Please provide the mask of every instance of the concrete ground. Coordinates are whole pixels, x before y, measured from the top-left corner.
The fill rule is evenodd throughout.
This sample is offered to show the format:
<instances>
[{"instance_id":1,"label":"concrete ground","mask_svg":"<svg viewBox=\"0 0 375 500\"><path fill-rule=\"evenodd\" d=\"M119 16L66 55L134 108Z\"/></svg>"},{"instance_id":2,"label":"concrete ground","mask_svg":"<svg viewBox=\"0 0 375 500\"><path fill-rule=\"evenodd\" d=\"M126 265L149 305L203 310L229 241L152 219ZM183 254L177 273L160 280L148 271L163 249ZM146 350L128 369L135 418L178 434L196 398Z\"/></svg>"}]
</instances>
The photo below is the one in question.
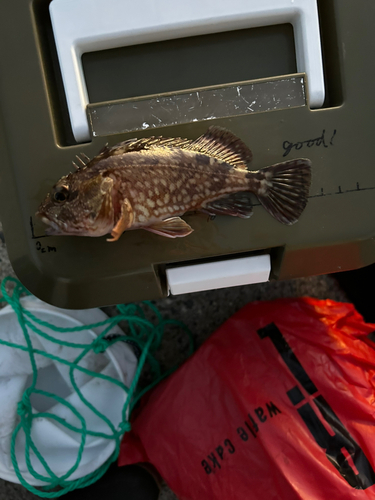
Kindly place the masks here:
<instances>
[{"instance_id":1,"label":"concrete ground","mask_svg":"<svg viewBox=\"0 0 375 500\"><path fill-rule=\"evenodd\" d=\"M347 301L347 297L330 275L288 281L267 283L198 293L175 297L169 297L155 302L163 316L183 321L193 333L197 347L228 318L243 306L249 302L257 300L271 300L283 297L291 297L310 296L322 299L330 298L334 300ZM165 337L158 357L164 368L174 366L177 360L182 362L185 356L187 343L186 339L178 329L172 329ZM4 481L0 479L0 500L29 500L39 498L25 490L23 487ZM0 227L0 280L7 275L14 275L7 254L5 242ZM171 500L176 499L175 495L165 485L158 500ZM106 308L106 313L111 313L111 308Z\"/></svg>"}]
</instances>

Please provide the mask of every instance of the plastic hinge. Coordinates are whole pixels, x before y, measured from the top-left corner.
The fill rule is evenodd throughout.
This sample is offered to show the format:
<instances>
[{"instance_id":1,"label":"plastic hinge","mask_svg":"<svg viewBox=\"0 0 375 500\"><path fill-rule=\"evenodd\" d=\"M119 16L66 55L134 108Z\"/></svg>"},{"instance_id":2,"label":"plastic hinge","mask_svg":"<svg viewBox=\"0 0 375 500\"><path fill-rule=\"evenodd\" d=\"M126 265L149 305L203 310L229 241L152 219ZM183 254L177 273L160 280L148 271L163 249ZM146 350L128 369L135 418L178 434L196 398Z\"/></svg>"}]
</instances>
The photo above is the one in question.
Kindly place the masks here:
<instances>
[{"instance_id":1,"label":"plastic hinge","mask_svg":"<svg viewBox=\"0 0 375 500\"><path fill-rule=\"evenodd\" d=\"M166 272L169 290L174 295L235 286L259 283L268 281L271 269L271 261L269 253L264 255L242 257L233 259L167 268Z\"/></svg>"}]
</instances>

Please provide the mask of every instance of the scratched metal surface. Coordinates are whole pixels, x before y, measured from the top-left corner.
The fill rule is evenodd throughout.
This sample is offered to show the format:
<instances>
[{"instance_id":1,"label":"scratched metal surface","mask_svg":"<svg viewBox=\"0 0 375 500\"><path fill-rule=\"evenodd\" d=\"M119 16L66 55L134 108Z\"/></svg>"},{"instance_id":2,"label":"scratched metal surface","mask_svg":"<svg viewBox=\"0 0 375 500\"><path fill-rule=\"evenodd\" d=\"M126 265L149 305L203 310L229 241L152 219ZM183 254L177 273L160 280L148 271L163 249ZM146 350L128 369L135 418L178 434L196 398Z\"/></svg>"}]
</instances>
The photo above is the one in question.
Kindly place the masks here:
<instances>
[{"instance_id":1,"label":"scratched metal surface","mask_svg":"<svg viewBox=\"0 0 375 500\"><path fill-rule=\"evenodd\" d=\"M243 306L249 302L256 300L271 300L283 297L293 297L310 295L321 299L330 298L334 300L347 301L346 297L333 278L328 276L316 276L318 277L307 278L231 288L165 298L155 302L164 317L179 319L186 323L193 333L195 341L197 346L201 345L222 323ZM162 367L166 369L185 359L187 348L187 338L176 328L168 332L161 346L158 357ZM25 490L22 486L7 482L0 479L0 500L35 500L39 498ZM6 247L0 223L0 277L1 281L6 275L14 275L7 254ZM164 483L159 500L173 500L177 498L169 488ZM103 308L107 314L115 314L115 308ZM143 383L147 382L147 372L144 376Z\"/></svg>"},{"instance_id":2,"label":"scratched metal surface","mask_svg":"<svg viewBox=\"0 0 375 500\"><path fill-rule=\"evenodd\" d=\"M88 105L88 114L93 136L102 136L161 127L242 115L258 112L284 109L306 105L305 85L303 76L294 76L288 78L274 79L258 82L244 82L233 85L220 86L194 91L160 95L141 99L127 99L115 102Z\"/></svg>"}]
</instances>

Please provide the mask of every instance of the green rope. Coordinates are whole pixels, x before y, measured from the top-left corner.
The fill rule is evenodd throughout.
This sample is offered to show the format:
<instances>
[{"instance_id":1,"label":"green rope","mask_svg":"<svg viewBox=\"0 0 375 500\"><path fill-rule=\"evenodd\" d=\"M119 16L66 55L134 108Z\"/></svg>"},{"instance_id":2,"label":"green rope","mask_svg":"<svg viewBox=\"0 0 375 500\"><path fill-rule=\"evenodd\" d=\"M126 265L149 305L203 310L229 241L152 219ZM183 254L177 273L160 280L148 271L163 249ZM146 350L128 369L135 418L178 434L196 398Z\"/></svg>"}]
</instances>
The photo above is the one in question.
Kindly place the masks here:
<instances>
[{"instance_id":1,"label":"green rope","mask_svg":"<svg viewBox=\"0 0 375 500\"><path fill-rule=\"evenodd\" d=\"M128 419L135 405L144 394L177 368L176 366L162 374L159 364L152 354L160 347L166 325L180 326L189 336L189 356L193 351L193 341L191 333L183 323L173 320L164 320L156 307L151 302L143 302L156 318L156 324L148 320L142 307L135 304L117 306L118 315L96 323L69 328L61 328L40 319L24 308L20 301L22 295L31 295L19 281L11 277L6 277L1 284L2 302L7 302L13 309L16 314L26 342L26 346L6 341L0 339L0 345L28 352L33 375L31 384L25 391L17 407L17 411L20 421L13 433L11 441L11 459L17 477L21 484L31 492L43 498L57 498L77 488L82 488L94 483L106 472L111 464L117 459L123 434L131 429ZM71 431L80 435L80 443L75 464L62 476L58 477L49 466L31 438L31 431L33 420L41 417L54 420ZM71 403L55 394L36 388L38 373L35 355L40 355L69 367L69 375L70 381L81 402L107 425L109 433L95 432L87 428L85 419ZM135 343L141 350L138 366L130 387L111 377L94 372L79 365L80 361L91 351L98 354L120 341L129 341ZM126 401L122 409L122 421L117 428L83 396L75 380L75 370L110 382L121 388L127 395ZM77 480L68 480L79 467L85 447L87 436L93 436L115 441L115 449L110 458L95 471ZM79 422L79 426L70 424L59 416L46 412L33 413L30 398L34 393L51 399L69 409ZM30 330L45 339L59 345L77 349L77 357L72 362L33 347L29 332ZM58 339L42 330L38 327L47 328L53 332L65 333L78 332L104 327L99 336L91 343L74 343ZM25 457L27 469L32 476L47 485L37 488L31 485L24 479L19 468L15 450L17 437L21 430L25 433ZM143 367L147 361L154 381L142 390L136 390ZM131 334L112 338L106 338L112 328L121 322L125 322ZM31 461L31 453L36 457L47 474L40 474L33 467ZM9 284L13 285L12 294L8 292Z\"/></svg>"}]
</instances>

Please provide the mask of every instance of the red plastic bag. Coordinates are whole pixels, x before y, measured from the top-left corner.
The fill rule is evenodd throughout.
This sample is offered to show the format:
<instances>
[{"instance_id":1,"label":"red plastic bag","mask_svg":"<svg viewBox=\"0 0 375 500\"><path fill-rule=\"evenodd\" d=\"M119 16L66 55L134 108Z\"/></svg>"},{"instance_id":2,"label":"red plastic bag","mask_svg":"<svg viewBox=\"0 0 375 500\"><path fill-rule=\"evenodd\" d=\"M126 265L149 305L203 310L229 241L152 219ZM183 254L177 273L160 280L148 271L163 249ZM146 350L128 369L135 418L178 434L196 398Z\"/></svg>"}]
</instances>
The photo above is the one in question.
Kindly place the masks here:
<instances>
[{"instance_id":1,"label":"red plastic bag","mask_svg":"<svg viewBox=\"0 0 375 500\"><path fill-rule=\"evenodd\" d=\"M181 368L149 394L132 424L133 432L124 437L119 462L120 466L144 460L152 463L181 500L247 500L251 499L284 500L306 499L311 500L375 499L375 398L374 394L375 346L370 335L375 329L375 325L366 324L351 304L311 299L285 300L251 303L227 321Z\"/></svg>"}]
</instances>

